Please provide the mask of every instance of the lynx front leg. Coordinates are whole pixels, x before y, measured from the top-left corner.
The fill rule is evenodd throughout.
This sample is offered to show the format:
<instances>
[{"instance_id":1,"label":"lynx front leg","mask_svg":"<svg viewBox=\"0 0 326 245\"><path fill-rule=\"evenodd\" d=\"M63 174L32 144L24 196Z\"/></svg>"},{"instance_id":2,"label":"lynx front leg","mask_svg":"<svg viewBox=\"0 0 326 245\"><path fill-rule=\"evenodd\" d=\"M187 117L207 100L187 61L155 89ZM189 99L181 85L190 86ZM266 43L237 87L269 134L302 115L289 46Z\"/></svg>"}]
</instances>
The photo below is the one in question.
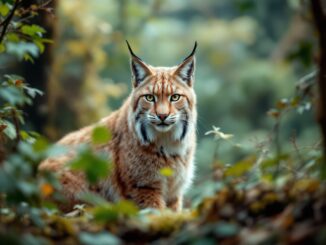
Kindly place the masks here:
<instances>
[{"instance_id":1,"label":"lynx front leg","mask_svg":"<svg viewBox=\"0 0 326 245\"><path fill-rule=\"evenodd\" d=\"M146 186L142 187L136 187L133 191L130 196L133 201L141 208L150 208L163 209L167 206L166 205L163 199L162 192L160 189L158 189L150 187L144 187Z\"/></svg>"},{"instance_id":2,"label":"lynx front leg","mask_svg":"<svg viewBox=\"0 0 326 245\"><path fill-rule=\"evenodd\" d=\"M167 206L169 208L173 210L174 211L178 212L182 210L183 202L183 198L180 194L180 196L173 198L172 199L168 201Z\"/></svg>"},{"instance_id":3,"label":"lynx front leg","mask_svg":"<svg viewBox=\"0 0 326 245\"><path fill-rule=\"evenodd\" d=\"M81 202L79 199L79 195L88 191L88 188L87 183L82 173L73 173L69 171L64 171L66 172L61 173L60 178L59 176L62 190L61 191L66 200L63 204L59 205L60 209L64 211L68 211L72 210L73 206L76 204Z\"/></svg>"}]
</instances>

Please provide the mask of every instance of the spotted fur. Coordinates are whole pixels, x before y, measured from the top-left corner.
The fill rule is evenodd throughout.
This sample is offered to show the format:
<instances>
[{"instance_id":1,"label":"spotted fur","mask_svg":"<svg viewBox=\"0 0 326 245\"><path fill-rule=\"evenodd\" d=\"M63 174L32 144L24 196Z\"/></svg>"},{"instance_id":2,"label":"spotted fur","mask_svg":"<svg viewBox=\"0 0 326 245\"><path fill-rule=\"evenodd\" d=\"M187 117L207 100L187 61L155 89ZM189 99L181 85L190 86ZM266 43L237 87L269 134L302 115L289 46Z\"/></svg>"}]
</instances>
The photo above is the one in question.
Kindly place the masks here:
<instances>
[{"instance_id":1,"label":"spotted fur","mask_svg":"<svg viewBox=\"0 0 326 245\"><path fill-rule=\"evenodd\" d=\"M128 44L131 55L131 65L133 89L121 108L102 120L98 123L69 134L59 141L58 144L74 147L80 144L90 142L92 129L99 124L105 126L111 131L113 136L111 141L97 149L108 152L114 164L113 173L95 187L88 184L82 173L73 171L66 167L66 164L74 158L75 154L73 150L68 154L58 158L49 158L41 163L40 170L50 170L58 173L63 187L62 191L69 201L67 208L78 202L78 198L81 193L89 191L95 191L110 201L115 201L123 199L131 199L141 208L151 207L160 209L168 207L174 210L181 210L183 195L192 182L194 171L194 154L196 142L195 128L196 124L196 97L193 88L195 60L195 47L193 51L179 66L171 67L155 67L148 65L135 55ZM174 170L173 176L165 177L160 174L160 168L168 167Z\"/></svg>"}]
</instances>

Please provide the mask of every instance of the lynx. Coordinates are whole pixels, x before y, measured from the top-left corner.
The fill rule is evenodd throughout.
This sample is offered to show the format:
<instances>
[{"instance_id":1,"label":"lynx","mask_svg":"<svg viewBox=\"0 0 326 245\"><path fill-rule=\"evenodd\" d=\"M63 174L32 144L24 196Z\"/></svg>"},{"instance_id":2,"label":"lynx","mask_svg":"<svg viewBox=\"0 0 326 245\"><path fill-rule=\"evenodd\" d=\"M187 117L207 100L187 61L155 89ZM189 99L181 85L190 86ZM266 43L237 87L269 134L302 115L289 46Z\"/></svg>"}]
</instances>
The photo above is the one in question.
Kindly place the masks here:
<instances>
[{"instance_id":1,"label":"lynx","mask_svg":"<svg viewBox=\"0 0 326 245\"><path fill-rule=\"evenodd\" d=\"M183 197L192 182L194 171L194 153L196 145L196 136L195 132L197 115L196 106L196 96L193 88L194 80L196 43L190 55L185 58L181 64L171 67L154 67L145 63L142 59L136 56L127 41L131 59L132 90L129 96L119 109L95 124L71 133L62 138L57 144L72 148L82 144L91 142L92 129L99 125L107 127L112 134L112 139L106 144L100 146L98 150L107 152L114 165L112 173L105 179L101 181L94 187L87 182L83 173L72 170L67 166L75 156L74 152L55 158L49 158L40 163L40 170L54 172L58 174L62 187L62 193L69 202L61 209L71 209L74 204L78 203L80 194L87 192L96 192L109 201L115 202L124 199L133 201L141 208L153 208L160 209L169 208L175 211L181 211L183 204ZM170 168L174 171L171 177L163 176L160 171L163 168Z\"/></svg>"}]
</instances>

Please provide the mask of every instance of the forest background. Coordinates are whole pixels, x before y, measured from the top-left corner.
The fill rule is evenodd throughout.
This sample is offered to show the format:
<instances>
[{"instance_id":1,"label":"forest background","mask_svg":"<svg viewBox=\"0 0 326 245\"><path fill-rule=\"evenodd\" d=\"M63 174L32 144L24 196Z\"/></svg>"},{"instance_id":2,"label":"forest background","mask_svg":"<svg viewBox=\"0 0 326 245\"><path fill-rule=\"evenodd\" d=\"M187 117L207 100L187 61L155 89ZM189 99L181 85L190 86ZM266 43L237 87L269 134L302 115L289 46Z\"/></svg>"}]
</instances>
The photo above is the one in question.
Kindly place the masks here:
<instances>
[{"instance_id":1,"label":"forest background","mask_svg":"<svg viewBox=\"0 0 326 245\"><path fill-rule=\"evenodd\" d=\"M321 54L318 44L318 30L315 26L316 18L312 12L310 1L288 0L233 0L174 1L170 0L140 0L134 1L122 0L10 1L0 1L1 28L0 59L0 75L4 79L0 96L2 102L0 122L2 160L7 163L13 161L12 156L22 156L21 163L17 163L17 169L26 159L26 154L33 155L38 150L37 156L27 161L36 162L55 151L49 145L67 133L95 122L119 108L131 89L130 57L125 43L126 39L130 42L136 54L149 64L156 66L171 66L180 63L193 47L194 41L198 42L195 90L198 98L198 145L196 155L196 181L186 197L186 207L195 209L207 199L222 191L231 184L242 190L254 189L262 183L281 188L301 179L309 187L319 185L313 191L319 191L320 180L323 176L322 163L322 136L318 121L318 92L317 85L318 64ZM26 198L30 201L28 194L41 188L41 195L47 195L43 184L48 182L55 188L55 181L44 180L30 185L31 190L12 189L15 205ZM6 27L6 21L18 2L10 23ZM6 186L6 176L0 181L0 185ZM5 186L2 191L10 196ZM10 175L6 169L3 175Z\"/></svg>"}]
</instances>

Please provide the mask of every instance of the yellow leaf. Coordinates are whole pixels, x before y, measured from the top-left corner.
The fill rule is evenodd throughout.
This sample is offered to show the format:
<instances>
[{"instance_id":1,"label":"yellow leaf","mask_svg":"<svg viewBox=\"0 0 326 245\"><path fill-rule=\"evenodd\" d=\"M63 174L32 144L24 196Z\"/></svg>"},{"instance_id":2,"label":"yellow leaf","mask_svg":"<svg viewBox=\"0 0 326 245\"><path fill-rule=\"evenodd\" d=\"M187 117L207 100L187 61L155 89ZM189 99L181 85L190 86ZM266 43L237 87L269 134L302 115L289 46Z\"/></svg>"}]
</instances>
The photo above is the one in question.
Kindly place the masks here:
<instances>
[{"instance_id":1,"label":"yellow leaf","mask_svg":"<svg viewBox=\"0 0 326 245\"><path fill-rule=\"evenodd\" d=\"M7 4L3 3L1 3L0 6L0 13L2 16L6 16L9 12L10 10Z\"/></svg>"},{"instance_id":2,"label":"yellow leaf","mask_svg":"<svg viewBox=\"0 0 326 245\"><path fill-rule=\"evenodd\" d=\"M169 177L173 175L174 174L174 170L168 167L165 167L160 169L160 174L166 177Z\"/></svg>"},{"instance_id":3,"label":"yellow leaf","mask_svg":"<svg viewBox=\"0 0 326 245\"><path fill-rule=\"evenodd\" d=\"M71 54L77 56L81 56L85 55L88 50L86 45L82 42L78 41L68 41L66 45Z\"/></svg>"}]
</instances>

